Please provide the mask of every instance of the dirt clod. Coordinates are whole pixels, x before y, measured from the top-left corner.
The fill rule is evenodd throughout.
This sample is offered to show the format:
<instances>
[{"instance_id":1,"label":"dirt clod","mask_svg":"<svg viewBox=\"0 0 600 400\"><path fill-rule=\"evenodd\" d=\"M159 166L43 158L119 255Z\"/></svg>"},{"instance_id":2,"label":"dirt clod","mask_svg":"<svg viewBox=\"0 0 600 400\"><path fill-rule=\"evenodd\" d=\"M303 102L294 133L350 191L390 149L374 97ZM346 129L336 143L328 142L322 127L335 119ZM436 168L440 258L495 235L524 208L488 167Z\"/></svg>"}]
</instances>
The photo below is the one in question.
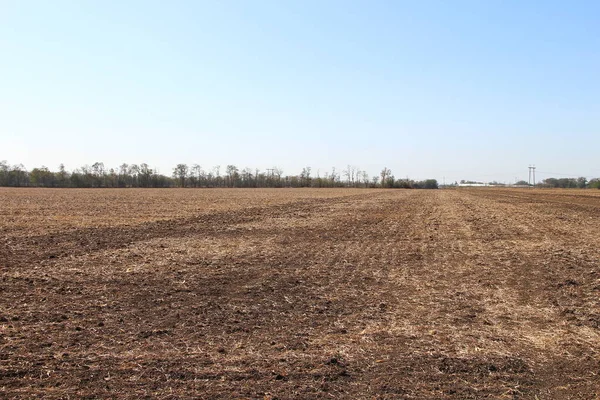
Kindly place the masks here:
<instances>
[{"instance_id":1,"label":"dirt clod","mask_svg":"<svg viewBox=\"0 0 600 400\"><path fill-rule=\"evenodd\" d=\"M600 283L600 191L582 190L352 190L312 189L278 190L57 190L0 188L0 398L220 399L244 398L285 399L468 399L489 398L538 399L598 398L600 383Z\"/></svg>"}]
</instances>

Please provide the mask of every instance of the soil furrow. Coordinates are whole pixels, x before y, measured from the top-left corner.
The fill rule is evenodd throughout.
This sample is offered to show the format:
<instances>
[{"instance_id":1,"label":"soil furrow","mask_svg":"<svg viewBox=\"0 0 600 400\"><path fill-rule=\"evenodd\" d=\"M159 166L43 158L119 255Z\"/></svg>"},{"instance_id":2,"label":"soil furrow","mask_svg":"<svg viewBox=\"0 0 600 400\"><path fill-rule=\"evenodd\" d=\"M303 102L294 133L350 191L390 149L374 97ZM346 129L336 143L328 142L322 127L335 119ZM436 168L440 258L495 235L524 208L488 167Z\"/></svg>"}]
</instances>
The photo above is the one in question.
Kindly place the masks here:
<instances>
[{"instance_id":1,"label":"soil furrow","mask_svg":"<svg viewBox=\"0 0 600 400\"><path fill-rule=\"evenodd\" d=\"M56 224L47 232L28 215L3 237L11 243L0 250L0 395L9 398L160 398L365 399L594 398L598 396L600 361L600 265L598 216L584 192L481 190L447 191L330 191L280 192L226 191L219 208L199 213L203 206L190 203L183 214L173 214L162 206L155 216L126 226L89 223L74 230L69 219L61 231ZM160 192L160 198L183 199L180 191ZM237 199L262 198L261 202L236 204ZM25 234L20 227L27 223L35 234ZM19 204L18 193L10 203ZM277 193L278 201L267 201Z\"/></svg>"}]
</instances>

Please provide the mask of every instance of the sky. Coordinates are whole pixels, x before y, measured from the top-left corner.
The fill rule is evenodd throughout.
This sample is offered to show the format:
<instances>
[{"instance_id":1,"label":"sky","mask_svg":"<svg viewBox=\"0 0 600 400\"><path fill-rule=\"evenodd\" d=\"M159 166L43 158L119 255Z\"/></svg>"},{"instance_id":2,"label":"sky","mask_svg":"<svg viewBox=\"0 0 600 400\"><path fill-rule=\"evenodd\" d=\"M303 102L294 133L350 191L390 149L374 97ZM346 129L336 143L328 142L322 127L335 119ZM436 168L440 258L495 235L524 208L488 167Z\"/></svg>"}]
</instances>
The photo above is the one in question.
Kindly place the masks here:
<instances>
[{"instance_id":1,"label":"sky","mask_svg":"<svg viewBox=\"0 0 600 400\"><path fill-rule=\"evenodd\" d=\"M198 164L209 170L214 165L259 168L281 167L285 174L296 174L309 165L315 175L352 165L375 175L386 166L398 177L511 182L528 177L528 165L536 164L539 177L600 176L600 1L337 1L331 0L175 1L60 1L0 0L0 160L23 164L29 169L43 165L55 170L63 162L69 170L101 160L107 167L144 162L168 175L177 163Z\"/></svg>"}]
</instances>

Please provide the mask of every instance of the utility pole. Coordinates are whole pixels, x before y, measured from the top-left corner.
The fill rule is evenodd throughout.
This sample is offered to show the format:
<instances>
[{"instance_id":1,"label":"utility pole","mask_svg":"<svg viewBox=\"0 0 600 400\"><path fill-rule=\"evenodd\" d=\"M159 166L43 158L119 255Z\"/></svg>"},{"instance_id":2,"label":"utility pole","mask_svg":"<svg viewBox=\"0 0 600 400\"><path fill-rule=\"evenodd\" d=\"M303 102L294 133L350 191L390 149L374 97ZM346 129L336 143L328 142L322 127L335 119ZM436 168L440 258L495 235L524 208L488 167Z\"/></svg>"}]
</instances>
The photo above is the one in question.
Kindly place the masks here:
<instances>
[{"instance_id":1,"label":"utility pole","mask_svg":"<svg viewBox=\"0 0 600 400\"><path fill-rule=\"evenodd\" d=\"M536 169L535 165L529 165L529 178L528 183L531 189L531 187L536 187L535 186L535 169ZM533 182L533 186L532 185L532 180Z\"/></svg>"}]
</instances>

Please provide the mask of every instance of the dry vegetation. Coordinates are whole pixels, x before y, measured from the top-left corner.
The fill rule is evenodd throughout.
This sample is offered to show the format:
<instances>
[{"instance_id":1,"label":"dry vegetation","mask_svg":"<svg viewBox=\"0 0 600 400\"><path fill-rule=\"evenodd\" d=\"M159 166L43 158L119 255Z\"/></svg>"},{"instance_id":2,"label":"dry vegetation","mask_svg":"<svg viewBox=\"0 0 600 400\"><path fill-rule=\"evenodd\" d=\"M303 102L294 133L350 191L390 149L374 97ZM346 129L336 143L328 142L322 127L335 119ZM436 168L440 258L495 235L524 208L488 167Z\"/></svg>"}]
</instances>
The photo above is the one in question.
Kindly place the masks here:
<instances>
[{"instance_id":1,"label":"dry vegetation","mask_svg":"<svg viewBox=\"0 0 600 400\"><path fill-rule=\"evenodd\" d=\"M533 399L592 399L600 397L600 192L587 191L500 190L488 189L429 191L303 189L285 190L45 190L0 188L0 396L7 398L45 398L364 399L522 398Z\"/></svg>"}]
</instances>

